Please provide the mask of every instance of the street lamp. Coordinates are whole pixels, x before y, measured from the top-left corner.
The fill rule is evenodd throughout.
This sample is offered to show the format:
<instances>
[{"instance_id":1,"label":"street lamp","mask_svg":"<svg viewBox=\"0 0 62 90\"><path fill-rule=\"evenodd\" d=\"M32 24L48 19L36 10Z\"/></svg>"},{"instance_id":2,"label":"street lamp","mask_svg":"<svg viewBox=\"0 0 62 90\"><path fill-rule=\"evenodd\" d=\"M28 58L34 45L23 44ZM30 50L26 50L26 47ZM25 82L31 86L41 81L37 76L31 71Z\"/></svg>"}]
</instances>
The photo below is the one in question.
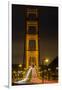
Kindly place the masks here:
<instances>
[{"instance_id":1,"label":"street lamp","mask_svg":"<svg viewBox=\"0 0 62 90\"><path fill-rule=\"evenodd\" d=\"M42 67L43 71L42 76L42 81L44 84L44 78L46 77L44 77L46 72L47 74L48 72L47 68L48 68L49 59L47 58L43 58L42 61ZM45 67L43 66L46 65L46 70L44 70Z\"/></svg>"},{"instance_id":2,"label":"street lamp","mask_svg":"<svg viewBox=\"0 0 62 90\"><path fill-rule=\"evenodd\" d=\"M45 63L47 67L47 79L50 80L50 73L51 69L49 67L48 69L49 59L47 57L45 60Z\"/></svg>"},{"instance_id":3,"label":"street lamp","mask_svg":"<svg viewBox=\"0 0 62 90\"><path fill-rule=\"evenodd\" d=\"M48 57L47 59L46 57L45 62L48 63L49 61Z\"/></svg>"},{"instance_id":4,"label":"street lamp","mask_svg":"<svg viewBox=\"0 0 62 90\"><path fill-rule=\"evenodd\" d=\"M49 59L46 58L45 61L46 65L47 63L48 65Z\"/></svg>"}]
</instances>

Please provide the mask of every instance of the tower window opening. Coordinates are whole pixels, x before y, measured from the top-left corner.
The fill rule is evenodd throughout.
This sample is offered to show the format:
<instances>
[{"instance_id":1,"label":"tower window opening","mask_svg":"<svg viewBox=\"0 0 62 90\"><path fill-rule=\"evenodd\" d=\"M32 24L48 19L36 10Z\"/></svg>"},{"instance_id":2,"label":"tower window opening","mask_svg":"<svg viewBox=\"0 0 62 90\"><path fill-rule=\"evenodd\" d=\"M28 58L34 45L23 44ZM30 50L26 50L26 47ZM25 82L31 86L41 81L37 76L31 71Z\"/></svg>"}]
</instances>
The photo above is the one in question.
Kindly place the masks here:
<instances>
[{"instance_id":1,"label":"tower window opening","mask_svg":"<svg viewBox=\"0 0 62 90\"><path fill-rule=\"evenodd\" d=\"M36 27L34 26L29 26L28 33L29 34L36 34L37 32Z\"/></svg>"},{"instance_id":2,"label":"tower window opening","mask_svg":"<svg viewBox=\"0 0 62 90\"><path fill-rule=\"evenodd\" d=\"M35 40L29 40L29 50L31 51L35 51L36 49L36 44Z\"/></svg>"}]
</instances>

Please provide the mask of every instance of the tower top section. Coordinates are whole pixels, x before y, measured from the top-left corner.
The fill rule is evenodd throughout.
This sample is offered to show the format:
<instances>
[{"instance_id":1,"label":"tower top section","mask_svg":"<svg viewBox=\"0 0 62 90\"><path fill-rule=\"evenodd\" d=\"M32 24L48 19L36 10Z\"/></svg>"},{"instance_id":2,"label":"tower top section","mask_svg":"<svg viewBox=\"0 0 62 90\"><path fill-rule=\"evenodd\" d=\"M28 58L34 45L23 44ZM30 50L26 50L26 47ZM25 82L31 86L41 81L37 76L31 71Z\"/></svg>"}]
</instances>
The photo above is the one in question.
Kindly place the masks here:
<instances>
[{"instance_id":1,"label":"tower top section","mask_svg":"<svg viewBox=\"0 0 62 90\"><path fill-rule=\"evenodd\" d=\"M27 17L29 17L31 15L36 15L34 16L38 17L38 9L36 8L27 8Z\"/></svg>"}]
</instances>

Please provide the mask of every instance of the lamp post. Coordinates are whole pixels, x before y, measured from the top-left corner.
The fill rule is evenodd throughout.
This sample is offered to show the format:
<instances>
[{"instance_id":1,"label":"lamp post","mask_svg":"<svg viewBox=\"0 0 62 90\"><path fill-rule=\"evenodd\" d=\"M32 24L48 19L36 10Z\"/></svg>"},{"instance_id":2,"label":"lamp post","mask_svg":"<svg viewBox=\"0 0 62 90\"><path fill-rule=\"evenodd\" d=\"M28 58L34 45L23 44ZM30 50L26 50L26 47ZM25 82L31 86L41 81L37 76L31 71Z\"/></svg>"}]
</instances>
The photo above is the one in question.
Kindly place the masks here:
<instances>
[{"instance_id":1,"label":"lamp post","mask_svg":"<svg viewBox=\"0 0 62 90\"><path fill-rule=\"evenodd\" d=\"M45 63L48 67L49 60L47 57L45 60Z\"/></svg>"},{"instance_id":2,"label":"lamp post","mask_svg":"<svg viewBox=\"0 0 62 90\"><path fill-rule=\"evenodd\" d=\"M49 73L48 68L49 59L47 57L45 60L45 64L47 67L46 66L47 70L47 80L49 76L49 75L48 71Z\"/></svg>"},{"instance_id":3,"label":"lamp post","mask_svg":"<svg viewBox=\"0 0 62 90\"><path fill-rule=\"evenodd\" d=\"M42 71L43 69L42 78L42 83L44 83L44 73L45 75L44 70L44 65L48 66L49 60L48 58L42 58ZM47 70L47 74L48 72L48 68L46 66Z\"/></svg>"}]
</instances>

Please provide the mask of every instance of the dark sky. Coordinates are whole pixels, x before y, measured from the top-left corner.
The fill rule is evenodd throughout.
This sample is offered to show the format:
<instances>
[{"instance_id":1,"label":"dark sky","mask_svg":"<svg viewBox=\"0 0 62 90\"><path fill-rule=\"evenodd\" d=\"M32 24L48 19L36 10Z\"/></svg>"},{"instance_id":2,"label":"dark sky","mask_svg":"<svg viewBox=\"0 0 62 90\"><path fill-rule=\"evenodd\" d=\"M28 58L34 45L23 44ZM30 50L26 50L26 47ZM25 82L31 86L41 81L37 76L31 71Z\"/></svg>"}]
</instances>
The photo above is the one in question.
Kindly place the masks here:
<instances>
[{"instance_id":1,"label":"dark sky","mask_svg":"<svg viewBox=\"0 0 62 90\"><path fill-rule=\"evenodd\" d=\"M40 6L32 6L33 7L38 8L38 12L39 16L38 20L39 22L39 29L40 45L40 62L43 57L49 58L50 62L57 56L58 56L58 7L54 7ZM12 60L14 64L23 63L24 51L24 47L25 31L25 27L26 13L25 11L27 7L32 7L30 6L18 5L13 4L12 7Z\"/></svg>"}]
</instances>

